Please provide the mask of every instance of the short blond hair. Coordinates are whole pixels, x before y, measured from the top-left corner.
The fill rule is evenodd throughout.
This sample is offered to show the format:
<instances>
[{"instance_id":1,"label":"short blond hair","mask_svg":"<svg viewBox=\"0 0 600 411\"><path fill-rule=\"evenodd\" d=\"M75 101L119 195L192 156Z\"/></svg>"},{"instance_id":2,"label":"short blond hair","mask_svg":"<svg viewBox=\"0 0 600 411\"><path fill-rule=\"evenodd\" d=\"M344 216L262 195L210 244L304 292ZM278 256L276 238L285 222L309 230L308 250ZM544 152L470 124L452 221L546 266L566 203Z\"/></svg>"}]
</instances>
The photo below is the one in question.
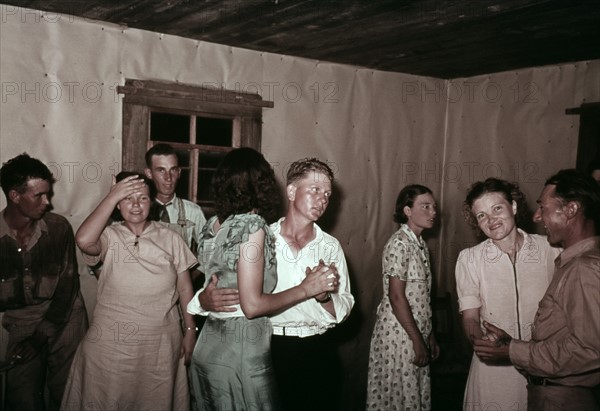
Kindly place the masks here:
<instances>
[{"instance_id":1,"label":"short blond hair","mask_svg":"<svg viewBox=\"0 0 600 411\"><path fill-rule=\"evenodd\" d=\"M305 158L296 161L290 165L287 173L286 184L287 185L291 184L307 176L308 173L312 171L321 173L327 176L333 185L334 175L333 171L328 164L316 158Z\"/></svg>"}]
</instances>

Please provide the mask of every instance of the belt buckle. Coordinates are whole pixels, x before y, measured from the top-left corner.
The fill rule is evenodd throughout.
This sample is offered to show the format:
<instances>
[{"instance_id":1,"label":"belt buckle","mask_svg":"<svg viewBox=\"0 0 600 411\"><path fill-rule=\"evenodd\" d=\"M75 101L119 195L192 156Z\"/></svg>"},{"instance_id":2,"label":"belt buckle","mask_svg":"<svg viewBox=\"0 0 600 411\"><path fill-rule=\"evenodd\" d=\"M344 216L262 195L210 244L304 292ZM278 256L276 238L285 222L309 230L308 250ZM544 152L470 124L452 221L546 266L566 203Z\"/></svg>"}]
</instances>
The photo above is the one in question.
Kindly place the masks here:
<instances>
[{"instance_id":1,"label":"belt buckle","mask_svg":"<svg viewBox=\"0 0 600 411\"><path fill-rule=\"evenodd\" d=\"M283 329L283 335L286 336L291 336L295 337L302 336L303 334L303 329L300 327L296 327L290 326L292 327L282 327Z\"/></svg>"},{"instance_id":2,"label":"belt buckle","mask_svg":"<svg viewBox=\"0 0 600 411\"><path fill-rule=\"evenodd\" d=\"M546 386L547 384L547 379L542 377L535 376L529 375L527 378L528 383L534 385L542 386Z\"/></svg>"}]
</instances>

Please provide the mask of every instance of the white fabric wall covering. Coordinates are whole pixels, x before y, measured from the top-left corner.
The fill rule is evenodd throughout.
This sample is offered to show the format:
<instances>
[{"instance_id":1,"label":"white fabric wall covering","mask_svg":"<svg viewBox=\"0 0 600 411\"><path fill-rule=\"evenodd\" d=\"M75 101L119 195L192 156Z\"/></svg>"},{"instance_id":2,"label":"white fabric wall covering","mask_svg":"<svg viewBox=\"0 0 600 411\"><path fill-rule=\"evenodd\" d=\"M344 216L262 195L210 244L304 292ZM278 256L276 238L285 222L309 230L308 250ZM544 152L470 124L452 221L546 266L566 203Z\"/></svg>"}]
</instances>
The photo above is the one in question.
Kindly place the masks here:
<instances>
[{"instance_id":1,"label":"white fabric wall covering","mask_svg":"<svg viewBox=\"0 0 600 411\"><path fill-rule=\"evenodd\" d=\"M440 286L444 289L454 290L453 268L458 252L476 241L474 236L461 217L461 203L469 186L475 181L494 176L517 182L527 196L531 212L535 210L535 202L546 179L561 168L575 167L575 163L579 125L579 115L565 115L565 109L578 106L584 102L600 100L598 61L528 69L455 80L451 82L455 88L465 90L469 87L473 90L472 98L464 93L459 100L448 104L448 130L446 138L447 152L444 160L443 191L444 225L442 252L438 256L440 269ZM544 232L540 227L535 227L540 232Z\"/></svg>"},{"instance_id":2,"label":"white fabric wall covering","mask_svg":"<svg viewBox=\"0 0 600 411\"><path fill-rule=\"evenodd\" d=\"M11 12L3 14L0 26L0 80L2 87L0 114L0 161L5 161L24 151L47 162L57 177L53 206L77 227L109 189L112 174L120 170L122 106L114 88L128 78L160 80L246 91L258 90L264 99L275 101L275 108L264 110L262 149L283 184L288 164L301 157L316 156L332 164L337 177L332 204L321 225L339 239L346 251L357 306L348 322L340 328L346 376L347 410L364 400L367 357L375 310L381 298L381 249L396 227L392 220L397 193L405 184L418 183L429 186L439 201L443 224L429 237L439 293L454 292L454 264L458 251L476 241L459 213L467 187L476 180L497 175L520 182L532 207L546 177L561 168L575 166L579 116L565 116L564 109L600 99L600 60L536 68L449 81L372 70L240 49L54 14L44 18L40 11L10 8ZM81 263L82 284L88 308L94 308L95 283ZM2 195L0 207L7 205Z\"/></svg>"}]
</instances>

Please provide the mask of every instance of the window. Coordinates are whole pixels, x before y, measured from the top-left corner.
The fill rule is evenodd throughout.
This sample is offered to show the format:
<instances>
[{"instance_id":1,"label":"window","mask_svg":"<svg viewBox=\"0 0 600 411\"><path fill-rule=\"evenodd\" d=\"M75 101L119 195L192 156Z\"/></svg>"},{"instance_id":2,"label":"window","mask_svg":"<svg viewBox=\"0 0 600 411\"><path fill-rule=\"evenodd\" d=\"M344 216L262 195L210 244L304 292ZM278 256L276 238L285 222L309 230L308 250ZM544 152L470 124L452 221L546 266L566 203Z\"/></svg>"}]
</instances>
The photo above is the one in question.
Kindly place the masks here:
<instances>
[{"instance_id":1,"label":"window","mask_svg":"<svg viewBox=\"0 0 600 411\"><path fill-rule=\"evenodd\" d=\"M177 187L177 195L195 202L202 206L207 215L213 214L214 200L211 196L210 183L213 175L221 159L233 148L245 146L260 150L261 144L262 109L266 107L273 107L273 102L263 100L259 95L218 89L150 81L126 80L125 85L118 88L118 92L124 94L123 105L123 142L122 159L123 169L132 170L142 170L145 166L144 156L147 150L155 144L162 142L171 144L178 153L182 174Z\"/></svg>"}]
</instances>

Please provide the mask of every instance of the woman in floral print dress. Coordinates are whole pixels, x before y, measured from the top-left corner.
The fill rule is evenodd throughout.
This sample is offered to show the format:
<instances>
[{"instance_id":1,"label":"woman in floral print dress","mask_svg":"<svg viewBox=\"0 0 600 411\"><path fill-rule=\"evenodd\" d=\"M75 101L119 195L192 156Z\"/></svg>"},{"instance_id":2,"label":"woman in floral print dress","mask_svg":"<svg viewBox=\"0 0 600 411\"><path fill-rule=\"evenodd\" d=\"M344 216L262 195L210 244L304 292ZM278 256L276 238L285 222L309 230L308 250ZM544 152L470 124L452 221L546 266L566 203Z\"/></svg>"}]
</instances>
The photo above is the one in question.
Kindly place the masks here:
<instances>
[{"instance_id":1,"label":"woman in floral print dress","mask_svg":"<svg viewBox=\"0 0 600 411\"><path fill-rule=\"evenodd\" d=\"M397 199L394 220L401 225L388 241L383 252L383 298L377 310L377 318L372 337L369 359L367 405L367 410L431 410L431 389L428 363L439 356L439 349L432 330L432 312L430 304L431 274L428 249L421 235L422 231L433 227L436 215L436 204L431 191L426 187L419 185L409 185L402 189Z\"/></svg>"}]
</instances>

